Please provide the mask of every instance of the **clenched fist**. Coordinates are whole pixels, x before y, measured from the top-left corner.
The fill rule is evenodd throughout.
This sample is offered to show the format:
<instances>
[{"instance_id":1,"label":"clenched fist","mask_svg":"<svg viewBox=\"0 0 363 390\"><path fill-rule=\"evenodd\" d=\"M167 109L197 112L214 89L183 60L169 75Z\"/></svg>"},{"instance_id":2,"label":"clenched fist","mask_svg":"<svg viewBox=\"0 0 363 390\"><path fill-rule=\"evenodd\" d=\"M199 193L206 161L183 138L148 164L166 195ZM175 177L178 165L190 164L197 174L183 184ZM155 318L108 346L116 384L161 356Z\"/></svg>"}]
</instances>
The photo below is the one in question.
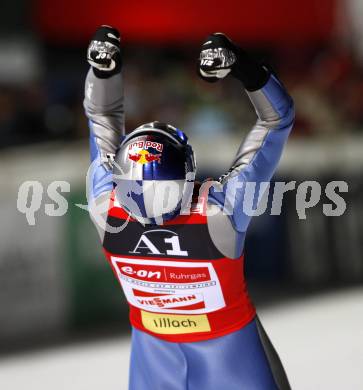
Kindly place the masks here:
<instances>
[{"instance_id":1,"label":"clenched fist","mask_svg":"<svg viewBox=\"0 0 363 390\"><path fill-rule=\"evenodd\" d=\"M88 47L87 54L87 60L92 67L96 76L102 78L107 78L115 74L121 70L122 62L120 44L120 34L116 29L109 26L103 25L95 33Z\"/></svg>"},{"instance_id":2,"label":"clenched fist","mask_svg":"<svg viewBox=\"0 0 363 390\"><path fill-rule=\"evenodd\" d=\"M232 70L233 65L236 63L237 57L237 49L233 43L229 39L229 38L222 33L215 33L207 37L206 41L202 45L199 60L199 73L201 77L207 81L214 82L227 76Z\"/></svg>"},{"instance_id":3,"label":"clenched fist","mask_svg":"<svg viewBox=\"0 0 363 390\"><path fill-rule=\"evenodd\" d=\"M208 36L202 45L198 62L198 73L201 78L209 82L215 82L226 77L229 74L242 82L247 90L256 90L262 87L267 81L269 77L269 72L266 67L258 63L252 58L242 49L235 44L223 33L215 33Z\"/></svg>"}]
</instances>

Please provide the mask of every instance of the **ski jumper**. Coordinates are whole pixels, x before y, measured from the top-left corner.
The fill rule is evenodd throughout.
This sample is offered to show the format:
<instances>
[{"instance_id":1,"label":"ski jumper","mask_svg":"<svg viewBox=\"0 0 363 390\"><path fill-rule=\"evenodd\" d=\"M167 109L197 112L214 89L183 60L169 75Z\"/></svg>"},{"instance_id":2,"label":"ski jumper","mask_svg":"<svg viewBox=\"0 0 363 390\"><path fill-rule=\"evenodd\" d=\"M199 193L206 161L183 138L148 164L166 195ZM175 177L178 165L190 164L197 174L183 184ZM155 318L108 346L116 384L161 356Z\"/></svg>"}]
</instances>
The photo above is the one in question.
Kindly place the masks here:
<instances>
[{"instance_id":1,"label":"ski jumper","mask_svg":"<svg viewBox=\"0 0 363 390\"><path fill-rule=\"evenodd\" d=\"M115 200L111 168L107 166L107 153L114 153L124 133L124 116L121 72L107 79L98 79L91 69L87 75L84 106L89 120L91 156L91 179L88 191L91 217L97 227L107 259L122 287L130 307L130 320L132 327L132 346L129 390L179 390L290 389L288 381L278 356L259 321L246 289L243 270L244 259L243 252L245 236L251 217L242 207L246 193L247 183L254 182L257 188L263 183L270 181L279 161L284 146L293 125L294 113L292 100L278 79L273 74L260 90L247 93L257 113L258 120L239 148L229 171L218 180L209 182L209 188L193 201L190 215L180 215L161 225L143 225L131 218Z\"/></svg>"}]
</instances>

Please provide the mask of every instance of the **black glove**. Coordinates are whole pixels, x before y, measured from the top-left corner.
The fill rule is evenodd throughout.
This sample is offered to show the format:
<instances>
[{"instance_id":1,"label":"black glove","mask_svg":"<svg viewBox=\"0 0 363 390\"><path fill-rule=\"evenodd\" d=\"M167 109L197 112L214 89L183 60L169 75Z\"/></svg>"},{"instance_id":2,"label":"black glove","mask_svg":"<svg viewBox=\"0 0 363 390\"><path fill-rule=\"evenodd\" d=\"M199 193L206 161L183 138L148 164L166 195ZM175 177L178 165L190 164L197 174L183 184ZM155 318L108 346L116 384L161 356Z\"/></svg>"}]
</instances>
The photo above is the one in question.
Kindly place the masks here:
<instances>
[{"instance_id":1,"label":"black glove","mask_svg":"<svg viewBox=\"0 0 363 390\"><path fill-rule=\"evenodd\" d=\"M121 71L122 64L120 42L120 35L117 29L104 25L103 24L95 33L88 47L87 54L87 60L92 67L96 77L103 78L107 78Z\"/></svg>"},{"instance_id":2,"label":"black glove","mask_svg":"<svg viewBox=\"0 0 363 390\"><path fill-rule=\"evenodd\" d=\"M243 50L233 43L227 36L222 33L214 33L207 37L202 46L198 63L198 73L201 78L209 82L215 82L225 77L229 74L241 81L247 90L252 91L262 88L266 83L269 77L269 72L266 67L258 63L253 59Z\"/></svg>"}]
</instances>

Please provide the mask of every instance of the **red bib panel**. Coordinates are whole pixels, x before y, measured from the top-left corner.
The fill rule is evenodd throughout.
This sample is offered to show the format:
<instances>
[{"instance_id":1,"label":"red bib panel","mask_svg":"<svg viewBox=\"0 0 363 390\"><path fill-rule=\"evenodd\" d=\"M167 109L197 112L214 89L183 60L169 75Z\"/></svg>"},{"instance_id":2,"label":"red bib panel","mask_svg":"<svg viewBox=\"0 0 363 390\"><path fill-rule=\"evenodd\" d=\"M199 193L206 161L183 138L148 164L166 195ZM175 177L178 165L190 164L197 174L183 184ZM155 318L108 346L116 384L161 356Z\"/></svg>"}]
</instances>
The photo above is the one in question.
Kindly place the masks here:
<instances>
[{"instance_id":1,"label":"red bib panel","mask_svg":"<svg viewBox=\"0 0 363 390\"><path fill-rule=\"evenodd\" d=\"M198 204L192 207L191 214L177 217L161 226L143 226L132 219L125 225L128 214L112 200L107 223L116 229L125 224L124 229L118 232L106 233L103 245L108 260L123 289L130 306L130 319L132 326L161 339L176 342L187 342L200 341L225 335L241 328L255 317L255 309L249 298L244 278L243 263L243 255L238 259L230 259L223 256L214 245L208 231L207 217L201 214Z\"/></svg>"}]
</instances>

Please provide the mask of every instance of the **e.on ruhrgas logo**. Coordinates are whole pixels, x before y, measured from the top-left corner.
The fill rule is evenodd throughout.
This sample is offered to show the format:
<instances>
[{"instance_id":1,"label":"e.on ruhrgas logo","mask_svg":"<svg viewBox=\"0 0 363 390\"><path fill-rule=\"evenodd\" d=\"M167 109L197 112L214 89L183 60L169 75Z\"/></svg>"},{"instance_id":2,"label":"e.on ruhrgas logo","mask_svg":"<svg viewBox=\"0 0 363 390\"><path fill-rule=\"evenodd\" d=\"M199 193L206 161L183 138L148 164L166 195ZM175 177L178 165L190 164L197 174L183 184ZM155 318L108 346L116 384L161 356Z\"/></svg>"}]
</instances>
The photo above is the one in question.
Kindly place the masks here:
<instances>
[{"instance_id":1,"label":"e.on ruhrgas logo","mask_svg":"<svg viewBox=\"0 0 363 390\"><path fill-rule=\"evenodd\" d=\"M157 142L149 141L138 141L129 145L128 156L129 159L139 164L146 164L151 162L156 161L160 163L160 160L163 148L163 144Z\"/></svg>"},{"instance_id":2,"label":"e.on ruhrgas logo","mask_svg":"<svg viewBox=\"0 0 363 390\"><path fill-rule=\"evenodd\" d=\"M153 312L181 313L198 314L205 313L219 309L225 306L225 304L219 280L212 264L208 263L203 263L179 261L170 261L137 259L139 260L111 257L112 264L120 281L128 301L133 306Z\"/></svg>"},{"instance_id":3,"label":"e.on ruhrgas logo","mask_svg":"<svg viewBox=\"0 0 363 390\"><path fill-rule=\"evenodd\" d=\"M130 276L139 280L148 281L167 283L184 283L182 282L191 283L211 281L211 277L207 266L200 267L186 268L176 266L160 265L155 265L147 264L149 265L130 264L119 262L118 265L121 273L126 276Z\"/></svg>"},{"instance_id":4,"label":"e.on ruhrgas logo","mask_svg":"<svg viewBox=\"0 0 363 390\"><path fill-rule=\"evenodd\" d=\"M205 309L204 294L194 292L192 288L184 292L182 288L179 292L170 293L170 291L164 293L160 290L167 285L175 287L177 283L179 288L188 283L200 283L208 286L211 280L211 278L208 267L202 267L186 268L173 266L129 264L120 262L118 264L119 271L125 279L130 281L130 276L136 283L132 288L133 300L137 302L140 307L151 310L156 308L161 309L190 310ZM138 284L144 286L148 284L147 282L158 282L159 288L158 292L146 291L139 287Z\"/></svg>"}]
</instances>

